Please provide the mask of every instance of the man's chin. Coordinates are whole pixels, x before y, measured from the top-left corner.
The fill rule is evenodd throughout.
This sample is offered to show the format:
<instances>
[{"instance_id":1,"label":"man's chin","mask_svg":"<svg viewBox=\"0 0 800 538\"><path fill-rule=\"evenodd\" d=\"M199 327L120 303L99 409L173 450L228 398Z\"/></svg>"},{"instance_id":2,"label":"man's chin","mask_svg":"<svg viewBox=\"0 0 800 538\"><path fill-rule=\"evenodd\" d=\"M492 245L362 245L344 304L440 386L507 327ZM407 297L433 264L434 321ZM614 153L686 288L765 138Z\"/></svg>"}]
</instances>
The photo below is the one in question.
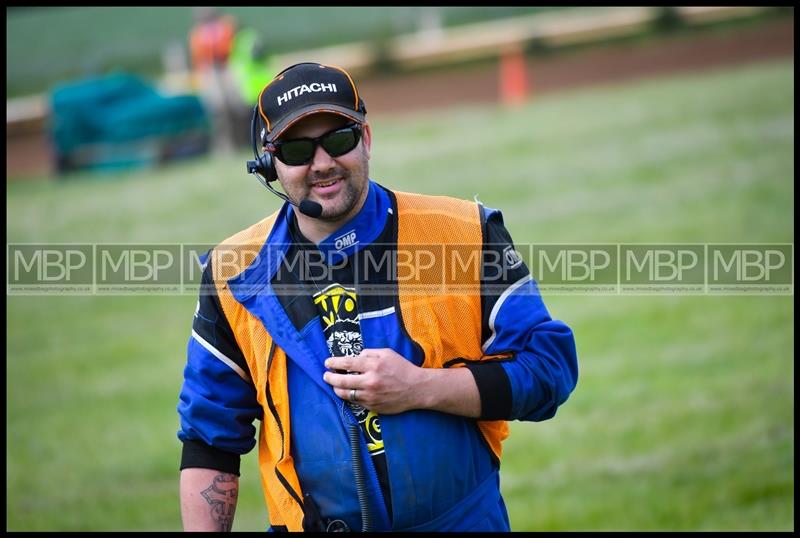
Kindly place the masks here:
<instances>
[{"instance_id":1,"label":"man's chin","mask_svg":"<svg viewBox=\"0 0 800 538\"><path fill-rule=\"evenodd\" d=\"M345 188L333 193L329 196L321 196L317 193L311 192L308 193L308 199L322 206L322 212L319 218L328 221L339 221L351 217L354 212L354 207L358 204L359 198L352 185L345 185Z\"/></svg>"},{"instance_id":2,"label":"man's chin","mask_svg":"<svg viewBox=\"0 0 800 538\"><path fill-rule=\"evenodd\" d=\"M348 211L344 209L337 206L328 206L324 203L322 204L323 210L319 218L323 220L334 221L340 220L345 217L348 213Z\"/></svg>"}]
</instances>

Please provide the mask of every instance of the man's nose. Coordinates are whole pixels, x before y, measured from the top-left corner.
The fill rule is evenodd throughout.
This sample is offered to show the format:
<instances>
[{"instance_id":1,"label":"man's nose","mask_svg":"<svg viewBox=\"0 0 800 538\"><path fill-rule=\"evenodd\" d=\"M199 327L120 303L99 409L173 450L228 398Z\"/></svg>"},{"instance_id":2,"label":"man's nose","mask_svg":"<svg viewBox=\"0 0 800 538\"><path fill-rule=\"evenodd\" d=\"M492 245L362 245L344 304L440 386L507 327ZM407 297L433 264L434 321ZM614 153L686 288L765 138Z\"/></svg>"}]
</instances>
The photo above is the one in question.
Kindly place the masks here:
<instances>
[{"instance_id":1,"label":"man's nose","mask_svg":"<svg viewBox=\"0 0 800 538\"><path fill-rule=\"evenodd\" d=\"M312 170L319 172L326 171L335 166L334 159L323 149L321 145L317 145L311 164Z\"/></svg>"}]
</instances>

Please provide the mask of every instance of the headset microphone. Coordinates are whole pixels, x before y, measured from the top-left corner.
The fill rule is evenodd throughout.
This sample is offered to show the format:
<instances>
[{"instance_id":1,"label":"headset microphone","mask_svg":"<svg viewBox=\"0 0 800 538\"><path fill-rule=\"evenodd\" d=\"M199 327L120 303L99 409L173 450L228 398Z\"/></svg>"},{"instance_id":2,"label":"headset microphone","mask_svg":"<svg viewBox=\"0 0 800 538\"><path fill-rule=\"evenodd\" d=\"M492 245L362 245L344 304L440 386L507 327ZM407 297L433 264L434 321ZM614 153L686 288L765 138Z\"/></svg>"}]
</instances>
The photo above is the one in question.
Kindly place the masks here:
<instances>
[{"instance_id":1,"label":"headset microphone","mask_svg":"<svg viewBox=\"0 0 800 538\"><path fill-rule=\"evenodd\" d=\"M307 198L302 200L298 206L299 211L305 215L314 218L318 218L322 215L323 209L322 205Z\"/></svg>"},{"instance_id":2,"label":"headset microphone","mask_svg":"<svg viewBox=\"0 0 800 538\"><path fill-rule=\"evenodd\" d=\"M251 138L252 148L255 159L247 161L247 172L254 175L265 187L277 196L294 206L298 208L301 213L312 218L319 218L323 211L322 205L309 199L304 199L298 204L289 199L287 195L276 190L270 185L270 182L277 180L277 173L275 169L272 156L269 152L259 155L256 141L258 137L257 130L258 106L254 107L251 123Z\"/></svg>"}]
</instances>

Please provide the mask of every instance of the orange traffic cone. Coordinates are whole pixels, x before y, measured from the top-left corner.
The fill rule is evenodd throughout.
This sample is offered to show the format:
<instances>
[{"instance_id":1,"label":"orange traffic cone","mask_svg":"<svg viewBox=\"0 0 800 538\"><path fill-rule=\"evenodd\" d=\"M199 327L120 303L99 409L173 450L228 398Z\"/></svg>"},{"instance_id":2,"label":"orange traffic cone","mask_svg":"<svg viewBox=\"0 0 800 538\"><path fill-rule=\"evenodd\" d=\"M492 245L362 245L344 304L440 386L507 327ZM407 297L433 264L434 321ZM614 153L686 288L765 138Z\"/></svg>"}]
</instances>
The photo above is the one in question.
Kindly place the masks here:
<instances>
[{"instance_id":1,"label":"orange traffic cone","mask_svg":"<svg viewBox=\"0 0 800 538\"><path fill-rule=\"evenodd\" d=\"M518 105L524 102L528 94L525 59L522 48L518 47L514 47L503 51L500 58L499 75L500 97L501 102L506 105Z\"/></svg>"}]
</instances>

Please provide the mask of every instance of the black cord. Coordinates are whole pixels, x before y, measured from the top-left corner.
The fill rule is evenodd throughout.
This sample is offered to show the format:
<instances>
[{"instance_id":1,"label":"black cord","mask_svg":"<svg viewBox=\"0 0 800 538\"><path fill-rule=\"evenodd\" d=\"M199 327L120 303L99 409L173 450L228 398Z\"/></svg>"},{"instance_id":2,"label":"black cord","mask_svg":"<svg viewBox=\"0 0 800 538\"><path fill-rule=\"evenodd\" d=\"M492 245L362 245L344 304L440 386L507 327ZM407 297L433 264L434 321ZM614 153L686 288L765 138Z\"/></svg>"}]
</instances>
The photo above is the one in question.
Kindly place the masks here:
<instances>
[{"instance_id":1,"label":"black cord","mask_svg":"<svg viewBox=\"0 0 800 538\"><path fill-rule=\"evenodd\" d=\"M353 463L353 467L358 500L361 512L362 524L362 532L368 532L372 531L372 514L368 500L366 484L366 475L361 457L360 428L358 424L349 423L349 433Z\"/></svg>"}]
</instances>

